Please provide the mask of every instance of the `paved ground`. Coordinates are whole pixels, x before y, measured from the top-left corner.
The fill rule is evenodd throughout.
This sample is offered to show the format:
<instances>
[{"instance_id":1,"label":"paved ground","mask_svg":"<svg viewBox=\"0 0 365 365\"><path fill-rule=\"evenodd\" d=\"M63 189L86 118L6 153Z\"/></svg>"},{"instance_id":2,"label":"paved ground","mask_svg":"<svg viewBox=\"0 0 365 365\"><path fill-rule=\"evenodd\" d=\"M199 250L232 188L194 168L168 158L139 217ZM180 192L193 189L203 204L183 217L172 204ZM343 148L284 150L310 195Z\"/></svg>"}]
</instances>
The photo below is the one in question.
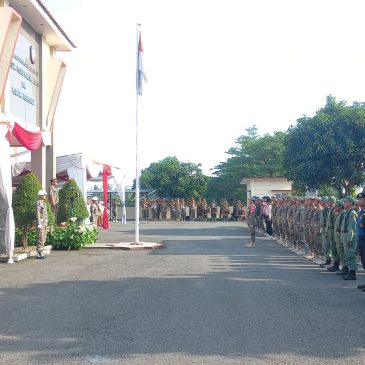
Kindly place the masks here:
<instances>
[{"instance_id":1,"label":"paved ground","mask_svg":"<svg viewBox=\"0 0 365 365\"><path fill-rule=\"evenodd\" d=\"M188 223L142 224L143 239L163 241L167 248L160 250L139 252L99 249L76 252L57 252L45 261L32 259L15 265L0 264L0 364L126 364L130 365L231 364L365 364L365 294L355 289L355 283L347 283L299 258L267 238L259 238L256 250L243 247L248 238L248 231L239 223ZM102 232L100 240L115 242L131 240L134 226L114 224L108 233Z\"/></svg>"}]
</instances>

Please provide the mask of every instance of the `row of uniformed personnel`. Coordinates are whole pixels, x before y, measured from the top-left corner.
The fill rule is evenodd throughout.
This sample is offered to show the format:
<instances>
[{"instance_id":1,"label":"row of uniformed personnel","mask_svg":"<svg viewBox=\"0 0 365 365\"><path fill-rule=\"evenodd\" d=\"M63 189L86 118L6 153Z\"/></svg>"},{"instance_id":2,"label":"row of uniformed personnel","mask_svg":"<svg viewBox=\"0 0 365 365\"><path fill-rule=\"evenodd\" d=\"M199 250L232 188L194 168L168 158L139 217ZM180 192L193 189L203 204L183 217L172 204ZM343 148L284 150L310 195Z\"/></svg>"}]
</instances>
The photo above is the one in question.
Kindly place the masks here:
<instances>
[{"instance_id":1,"label":"row of uniformed personnel","mask_svg":"<svg viewBox=\"0 0 365 365\"><path fill-rule=\"evenodd\" d=\"M362 263L365 268L365 193L359 193L356 201L351 195L342 200L338 200L334 197L310 197L306 198L296 197L273 198L272 215L272 220L275 238L285 246L290 248L298 254L306 255L305 257L322 266L327 266L328 271L335 272L345 280L356 280L357 262L357 248L359 244Z\"/></svg>"}]
</instances>

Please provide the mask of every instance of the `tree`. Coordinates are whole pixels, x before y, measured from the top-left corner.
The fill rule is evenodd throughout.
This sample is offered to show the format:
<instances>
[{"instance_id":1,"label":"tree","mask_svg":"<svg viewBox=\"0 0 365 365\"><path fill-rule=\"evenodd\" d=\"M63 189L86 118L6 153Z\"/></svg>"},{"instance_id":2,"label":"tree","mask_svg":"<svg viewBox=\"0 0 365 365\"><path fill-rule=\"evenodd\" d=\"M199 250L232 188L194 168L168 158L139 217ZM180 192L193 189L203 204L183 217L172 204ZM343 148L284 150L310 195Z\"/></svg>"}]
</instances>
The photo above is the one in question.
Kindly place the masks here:
<instances>
[{"instance_id":1,"label":"tree","mask_svg":"<svg viewBox=\"0 0 365 365\"><path fill-rule=\"evenodd\" d=\"M75 217L77 218L79 222L89 217L89 213L82 195L81 191L78 186L75 180L71 179L67 181L59 192L59 198L58 223L67 222L68 218Z\"/></svg>"},{"instance_id":2,"label":"tree","mask_svg":"<svg viewBox=\"0 0 365 365\"><path fill-rule=\"evenodd\" d=\"M313 118L305 117L298 119L296 126L291 126L285 139L284 164L287 177L302 189L307 190L319 189L323 186L333 187L338 191L338 195L349 194L355 185L361 185L364 181L365 136L365 107L363 103L354 103L350 107L344 101L339 102L332 96L328 96L325 107L319 110Z\"/></svg>"},{"instance_id":3,"label":"tree","mask_svg":"<svg viewBox=\"0 0 365 365\"><path fill-rule=\"evenodd\" d=\"M221 163L215 167L214 176L210 178L208 189L208 199L218 199L224 197L229 200L236 200L234 199L246 200L246 186L239 184L244 177L263 177L284 176L283 165L283 159L285 132L276 132L272 135L268 134L261 136L258 133L256 126L246 129L246 134L236 139L235 146L229 149L226 153L230 156L226 161Z\"/></svg>"},{"instance_id":4,"label":"tree","mask_svg":"<svg viewBox=\"0 0 365 365\"><path fill-rule=\"evenodd\" d=\"M150 166L141 172L140 185L142 189L151 189L156 190L158 195L162 197L177 198L188 198L192 197L197 198L202 197L206 193L208 177L204 175L201 169L201 165L189 162L181 162L175 157L169 156L157 162L150 164Z\"/></svg>"},{"instance_id":5,"label":"tree","mask_svg":"<svg viewBox=\"0 0 365 365\"><path fill-rule=\"evenodd\" d=\"M15 191L13 195L13 205L15 222L16 228L19 228L22 232L22 244L25 249L28 245L28 237L29 231L36 225L36 202L38 198L38 191L42 189L42 187L36 175L30 172L29 174L25 175ZM48 199L46 202L48 210L48 219L50 225L54 224L54 217Z\"/></svg>"}]
</instances>

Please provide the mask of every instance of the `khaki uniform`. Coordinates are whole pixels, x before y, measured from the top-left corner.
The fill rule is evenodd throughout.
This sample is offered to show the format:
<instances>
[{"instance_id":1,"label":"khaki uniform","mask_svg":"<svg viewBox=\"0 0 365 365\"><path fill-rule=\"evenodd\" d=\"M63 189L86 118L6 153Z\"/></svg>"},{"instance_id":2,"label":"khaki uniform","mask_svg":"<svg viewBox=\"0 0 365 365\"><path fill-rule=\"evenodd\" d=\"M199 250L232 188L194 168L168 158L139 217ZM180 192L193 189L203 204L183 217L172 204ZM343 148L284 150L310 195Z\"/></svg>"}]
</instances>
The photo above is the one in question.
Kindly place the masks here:
<instances>
[{"instance_id":1,"label":"khaki uniform","mask_svg":"<svg viewBox=\"0 0 365 365\"><path fill-rule=\"evenodd\" d=\"M322 249L323 255L324 255L326 260L330 260L330 249L328 236L327 225L327 220L329 211L329 207L325 207L321 210L320 215L320 227L322 245Z\"/></svg>"},{"instance_id":2,"label":"khaki uniform","mask_svg":"<svg viewBox=\"0 0 365 365\"><path fill-rule=\"evenodd\" d=\"M51 185L49 189L49 200L53 214L57 223L57 218L59 203L59 194L57 188L57 187Z\"/></svg>"},{"instance_id":3,"label":"khaki uniform","mask_svg":"<svg viewBox=\"0 0 365 365\"><path fill-rule=\"evenodd\" d=\"M290 245L293 246L295 245L295 220L294 222L295 214L295 205L290 204L288 208L287 218L288 222L288 236Z\"/></svg>"},{"instance_id":4,"label":"khaki uniform","mask_svg":"<svg viewBox=\"0 0 365 365\"><path fill-rule=\"evenodd\" d=\"M46 240L47 236L48 216L47 206L44 200L37 200L36 206L37 226L37 252L42 255L43 250Z\"/></svg>"},{"instance_id":5,"label":"khaki uniform","mask_svg":"<svg viewBox=\"0 0 365 365\"><path fill-rule=\"evenodd\" d=\"M98 214L98 207L97 205L92 203L90 207L90 222L94 223L95 225L96 226L97 226Z\"/></svg>"},{"instance_id":6,"label":"khaki uniform","mask_svg":"<svg viewBox=\"0 0 365 365\"><path fill-rule=\"evenodd\" d=\"M249 228L251 240L251 243L255 243L256 234L257 218L257 212L256 207L253 207L254 206L253 204L251 209L250 208L251 206L249 205L247 209L246 215L247 219L247 224Z\"/></svg>"},{"instance_id":7,"label":"khaki uniform","mask_svg":"<svg viewBox=\"0 0 365 365\"><path fill-rule=\"evenodd\" d=\"M274 202L272 209L272 217L273 231L273 235L274 237L278 237L278 222L277 217L278 205L275 203Z\"/></svg>"}]
</instances>

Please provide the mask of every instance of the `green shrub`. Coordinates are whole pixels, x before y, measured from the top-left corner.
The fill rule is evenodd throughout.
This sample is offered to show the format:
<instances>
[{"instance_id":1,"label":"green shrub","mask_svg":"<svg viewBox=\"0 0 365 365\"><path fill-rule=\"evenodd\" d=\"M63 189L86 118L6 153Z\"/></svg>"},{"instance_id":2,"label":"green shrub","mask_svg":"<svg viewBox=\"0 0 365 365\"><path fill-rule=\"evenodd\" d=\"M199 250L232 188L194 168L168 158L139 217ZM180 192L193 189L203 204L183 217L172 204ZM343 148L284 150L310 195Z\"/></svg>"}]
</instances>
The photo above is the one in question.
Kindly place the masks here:
<instances>
[{"instance_id":1,"label":"green shrub","mask_svg":"<svg viewBox=\"0 0 365 365\"><path fill-rule=\"evenodd\" d=\"M51 228L51 229L47 236L47 244L51 244L54 249L65 249L69 250L74 249L81 249L87 244L96 242L98 232L94 225L78 225L76 221L69 219L65 226L59 226Z\"/></svg>"},{"instance_id":2,"label":"green shrub","mask_svg":"<svg viewBox=\"0 0 365 365\"><path fill-rule=\"evenodd\" d=\"M77 185L76 181L72 179L65 183L65 184L59 192L59 207L57 219L58 223L67 222L68 219L75 216L80 224L84 219L89 218L89 213L87 209L86 204L83 198L81 191ZM71 206L73 202L73 207Z\"/></svg>"},{"instance_id":3,"label":"green shrub","mask_svg":"<svg viewBox=\"0 0 365 365\"><path fill-rule=\"evenodd\" d=\"M38 191L42 189L39 180L35 174L29 173L22 180L13 194L13 205L15 222L16 228L21 231L21 244L26 248L28 244L28 236L30 231L36 224L36 202L38 198ZM48 210L48 214L49 224L54 224L54 217L49 204L48 199L46 202Z\"/></svg>"},{"instance_id":4,"label":"green shrub","mask_svg":"<svg viewBox=\"0 0 365 365\"><path fill-rule=\"evenodd\" d=\"M54 249L65 249L69 250L74 249L80 249L87 244L96 242L98 232L94 225L77 225L76 223L69 220L65 226L51 226L47 235L46 245L52 245ZM28 233L28 246L37 246L37 229L31 229ZM23 233L21 229L16 229L15 245L18 247L22 246L22 239Z\"/></svg>"}]
</instances>

